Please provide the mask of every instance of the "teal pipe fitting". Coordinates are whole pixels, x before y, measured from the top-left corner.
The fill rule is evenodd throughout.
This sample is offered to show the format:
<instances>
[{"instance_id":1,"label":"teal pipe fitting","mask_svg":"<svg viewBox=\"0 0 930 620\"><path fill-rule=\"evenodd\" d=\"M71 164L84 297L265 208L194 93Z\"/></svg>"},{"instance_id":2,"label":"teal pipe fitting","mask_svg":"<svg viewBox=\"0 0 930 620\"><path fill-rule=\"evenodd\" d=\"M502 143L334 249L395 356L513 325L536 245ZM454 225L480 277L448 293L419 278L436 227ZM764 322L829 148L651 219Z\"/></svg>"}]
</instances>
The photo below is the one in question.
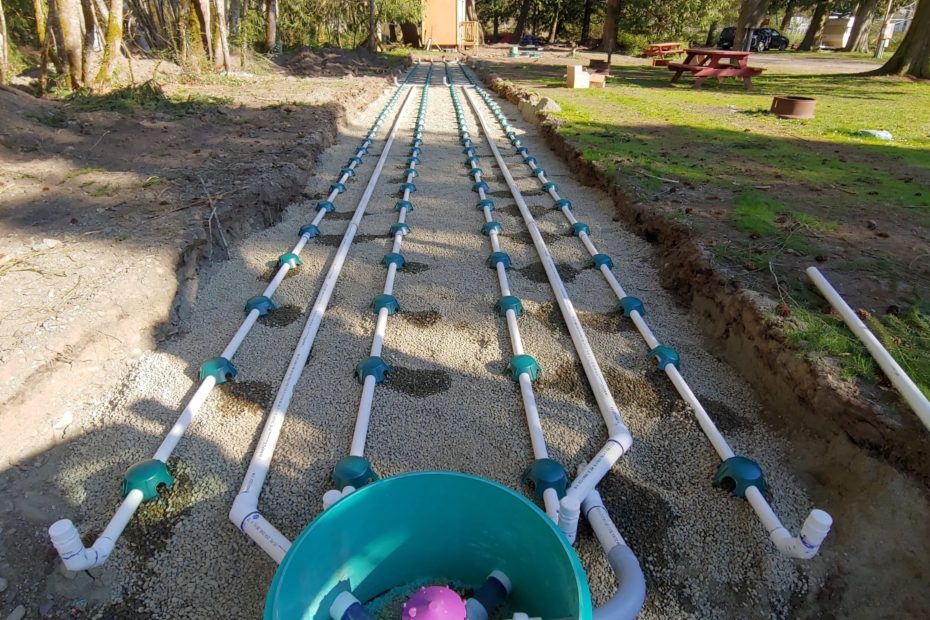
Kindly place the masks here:
<instances>
[{"instance_id":1,"label":"teal pipe fitting","mask_svg":"<svg viewBox=\"0 0 930 620\"><path fill-rule=\"evenodd\" d=\"M323 201L318 203L315 207L316 212L322 211L326 211L327 213L331 212L335 210L335 206L332 202L328 201Z\"/></svg>"},{"instance_id":2,"label":"teal pipe fitting","mask_svg":"<svg viewBox=\"0 0 930 620\"><path fill-rule=\"evenodd\" d=\"M559 462L549 458L534 459L533 464L529 467L523 477L524 483L532 485L536 501L542 501L544 492L548 489L554 489L560 499L565 496L568 483L567 472Z\"/></svg>"},{"instance_id":3,"label":"teal pipe fitting","mask_svg":"<svg viewBox=\"0 0 930 620\"><path fill-rule=\"evenodd\" d=\"M393 295L382 294L374 297L372 303L372 309L374 314L380 313L380 310L386 308L388 311L389 316L392 316L401 309L397 300Z\"/></svg>"},{"instance_id":4,"label":"teal pipe fitting","mask_svg":"<svg viewBox=\"0 0 930 620\"><path fill-rule=\"evenodd\" d=\"M308 238L313 238L319 235L320 231L317 225L311 224L306 224L299 229L299 237L308 236Z\"/></svg>"},{"instance_id":5,"label":"teal pipe fitting","mask_svg":"<svg viewBox=\"0 0 930 620\"><path fill-rule=\"evenodd\" d=\"M645 316L644 305L642 301L638 298L633 296L626 296L617 301L617 309L622 311L625 317L630 317L632 312L636 311L639 315L641 317Z\"/></svg>"},{"instance_id":6,"label":"teal pipe fitting","mask_svg":"<svg viewBox=\"0 0 930 620\"><path fill-rule=\"evenodd\" d=\"M605 254L599 253L592 256L591 261L592 266L599 269L601 267L605 265L610 269L614 268L613 262L610 256Z\"/></svg>"},{"instance_id":7,"label":"teal pipe fitting","mask_svg":"<svg viewBox=\"0 0 930 620\"><path fill-rule=\"evenodd\" d=\"M489 198L486 198L479 201L476 206L479 210L483 210L486 206L490 211L495 211L495 204L493 200Z\"/></svg>"},{"instance_id":8,"label":"teal pipe fitting","mask_svg":"<svg viewBox=\"0 0 930 620\"><path fill-rule=\"evenodd\" d=\"M421 164L420 158L416 156L412 156L407 159L407 162L408 166L417 165Z\"/></svg>"},{"instance_id":9,"label":"teal pipe fitting","mask_svg":"<svg viewBox=\"0 0 930 620\"><path fill-rule=\"evenodd\" d=\"M200 366L199 373L199 378L201 382L208 377L213 376L217 385L224 383L228 380L236 378L237 370L230 360L221 356L212 358L206 361Z\"/></svg>"},{"instance_id":10,"label":"teal pipe fitting","mask_svg":"<svg viewBox=\"0 0 930 620\"><path fill-rule=\"evenodd\" d=\"M143 501L149 501L158 497L158 489L163 486L167 488L173 487L174 481L165 463L156 459L150 459L136 464L127 469L122 482L122 495L124 499L131 491L138 490L142 492Z\"/></svg>"},{"instance_id":11,"label":"teal pipe fitting","mask_svg":"<svg viewBox=\"0 0 930 620\"><path fill-rule=\"evenodd\" d=\"M402 193L408 190L410 193L414 193L417 191L414 183L406 182L400 185L399 190Z\"/></svg>"},{"instance_id":12,"label":"teal pipe fitting","mask_svg":"<svg viewBox=\"0 0 930 620\"><path fill-rule=\"evenodd\" d=\"M474 148L475 147L469 146L464 148L462 152L467 156L471 157L475 157L476 156L476 152Z\"/></svg>"},{"instance_id":13,"label":"teal pipe fitting","mask_svg":"<svg viewBox=\"0 0 930 620\"><path fill-rule=\"evenodd\" d=\"M403 255L399 253L390 252L390 253L385 254L382 260L382 264L386 267L392 264L396 265L398 270L402 269L405 265L405 259Z\"/></svg>"},{"instance_id":14,"label":"teal pipe fitting","mask_svg":"<svg viewBox=\"0 0 930 620\"><path fill-rule=\"evenodd\" d=\"M764 496L768 492L761 467L750 459L740 456L734 456L721 463L714 477L713 485L732 492L735 496L745 498L746 489L755 486Z\"/></svg>"},{"instance_id":15,"label":"teal pipe fitting","mask_svg":"<svg viewBox=\"0 0 930 620\"><path fill-rule=\"evenodd\" d=\"M349 167L345 167L340 170L340 178L342 175L346 175L350 178L355 177L357 173L356 172L353 168Z\"/></svg>"},{"instance_id":16,"label":"teal pipe fitting","mask_svg":"<svg viewBox=\"0 0 930 620\"><path fill-rule=\"evenodd\" d=\"M411 146L415 148L417 148L421 147L423 143L422 139L418 138L417 138L412 141Z\"/></svg>"},{"instance_id":17,"label":"teal pipe fitting","mask_svg":"<svg viewBox=\"0 0 930 620\"><path fill-rule=\"evenodd\" d=\"M488 236L493 232L501 233L502 229L501 224L495 221L485 222L481 230L483 235Z\"/></svg>"},{"instance_id":18,"label":"teal pipe fitting","mask_svg":"<svg viewBox=\"0 0 930 620\"><path fill-rule=\"evenodd\" d=\"M520 375L525 373L529 375L530 379L535 382L541 374L541 369L539 365L533 357L527 354L523 354L512 357L507 367L511 372L511 377L514 382L519 382Z\"/></svg>"},{"instance_id":19,"label":"teal pipe fitting","mask_svg":"<svg viewBox=\"0 0 930 620\"><path fill-rule=\"evenodd\" d=\"M347 166L351 166L353 163L357 165L361 165L362 164L362 160L360 157L356 156L351 156L347 162Z\"/></svg>"},{"instance_id":20,"label":"teal pipe fitting","mask_svg":"<svg viewBox=\"0 0 930 620\"><path fill-rule=\"evenodd\" d=\"M469 171L469 175L474 177L478 175L484 175L483 170L479 167L474 167Z\"/></svg>"},{"instance_id":21,"label":"teal pipe fitting","mask_svg":"<svg viewBox=\"0 0 930 620\"><path fill-rule=\"evenodd\" d=\"M413 211L414 209L412 202L408 200L400 200L395 203L394 211L399 211L402 209L406 209L407 213Z\"/></svg>"},{"instance_id":22,"label":"teal pipe fitting","mask_svg":"<svg viewBox=\"0 0 930 620\"><path fill-rule=\"evenodd\" d=\"M558 187L556 183L551 181L546 181L548 182L544 183L542 187L544 191L548 191L553 190L557 191Z\"/></svg>"},{"instance_id":23,"label":"teal pipe fitting","mask_svg":"<svg viewBox=\"0 0 930 620\"><path fill-rule=\"evenodd\" d=\"M363 384L367 376L374 376L376 383L381 383L386 379L386 375L393 370L381 357L375 356L371 356L362 360L356 365L355 374L358 381Z\"/></svg>"},{"instance_id":24,"label":"teal pipe fitting","mask_svg":"<svg viewBox=\"0 0 930 620\"><path fill-rule=\"evenodd\" d=\"M554 202L553 208L560 210L566 207L569 211L573 211L573 205L571 201L565 198L561 198Z\"/></svg>"},{"instance_id":25,"label":"teal pipe fitting","mask_svg":"<svg viewBox=\"0 0 930 620\"><path fill-rule=\"evenodd\" d=\"M527 156L523 158L523 163L527 165L535 168L537 163L538 163L536 158L532 156Z\"/></svg>"},{"instance_id":26,"label":"teal pipe fitting","mask_svg":"<svg viewBox=\"0 0 930 620\"><path fill-rule=\"evenodd\" d=\"M393 237L399 233L403 235L408 235L411 231L410 226L405 223L394 223L390 228L390 236Z\"/></svg>"},{"instance_id":27,"label":"teal pipe fitting","mask_svg":"<svg viewBox=\"0 0 930 620\"><path fill-rule=\"evenodd\" d=\"M483 181L479 181L481 182L474 183L472 187L472 191L477 193L482 189L486 192L490 189L487 183Z\"/></svg>"},{"instance_id":28,"label":"teal pipe fitting","mask_svg":"<svg viewBox=\"0 0 930 620\"><path fill-rule=\"evenodd\" d=\"M512 139L516 137L516 133L515 132L511 130L512 131L507 131L506 134L505 134L508 139Z\"/></svg>"},{"instance_id":29,"label":"teal pipe fitting","mask_svg":"<svg viewBox=\"0 0 930 620\"><path fill-rule=\"evenodd\" d=\"M468 157L466 160L466 165L472 168L476 167L480 164L480 159L475 156L471 156L473 157Z\"/></svg>"},{"instance_id":30,"label":"teal pipe fitting","mask_svg":"<svg viewBox=\"0 0 930 620\"><path fill-rule=\"evenodd\" d=\"M268 296L254 296L247 300L244 309L245 313L248 314L253 310L257 310L259 312L259 316L264 316L277 309L277 307Z\"/></svg>"},{"instance_id":31,"label":"teal pipe fitting","mask_svg":"<svg viewBox=\"0 0 930 620\"><path fill-rule=\"evenodd\" d=\"M418 176L418 173L416 169L411 167L404 170L403 175L405 178L411 176L411 174L414 178Z\"/></svg>"},{"instance_id":32,"label":"teal pipe fitting","mask_svg":"<svg viewBox=\"0 0 930 620\"><path fill-rule=\"evenodd\" d=\"M373 142L370 138L367 138L362 141L360 148L364 148L366 149L371 146Z\"/></svg>"},{"instance_id":33,"label":"teal pipe fitting","mask_svg":"<svg viewBox=\"0 0 930 620\"><path fill-rule=\"evenodd\" d=\"M532 175L537 177L538 178L546 174L544 169L540 167L537 167L532 169L531 173Z\"/></svg>"},{"instance_id":34,"label":"teal pipe fitting","mask_svg":"<svg viewBox=\"0 0 930 620\"><path fill-rule=\"evenodd\" d=\"M330 185L329 190L331 192L335 190L340 194L346 192L346 187L344 183L337 182Z\"/></svg>"},{"instance_id":35,"label":"teal pipe fitting","mask_svg":"<svg viewBox=\"0 0 930 620\"><path fill-rule=\"evenodd\" d=\"M301 260L298 255L292 252L290 252L281 255L278 260L277 265L279 268L287 263L292 269L298 266L303 264Z\"/></svg>"},{"instance_id":36,"label":"teal pipe fitting","mask_svg":"<svg viewBox=\"0 0 930 620\"><path fill-rule=\"evenodd\" d=\"M496 269L498 264L502 263L505 269L510 269L512 265L509 255L505 252L500 251L498 252L492 252L486 261L488 266L493 269Z\"/></svg>"},{"instance_id":37,"label":"teal pipe fitting","mask_svg":"<svg viewBox=\"0 0 930 620\"><path fill-rule=\"evenodd\" d=\"M495 304L495 306L500 316L506 316L507 310L513 310L517 317L523 316L524 310L521 300L517 297L512 295L507 295L499 298Z\"/></svg>"},{"instance_id":38,"label":"teal pipe fitting","mask_svg":"<svg viewBox=\"0 0 930 620\"><path fill-rule=\"evenodd\" d=\"M410 152L411 156L418 157L421 153L421 149L417 147L413 147Z\"/></svg>"},{"instance_id":39,"label":"teal pipe fitting","mask_svg":"<svg viewBox=\"0 0 930 620\"><path fill-rule=\"evenodd\" d=\"M527 147L523 146L517 148L517 153L524 156L528 155L529 151Z\"/></svg>"},{"instance_id":40,"label":"teal pipe fitting","mask_svg":"<svg viewBox=\"0 0 930 620\"><path fill-rule=\"evenodd\" d=\"M359 489L370 483L377 481L379 478L374 472L368 460L363 457L357 456L346 456L339 460L332 471L331 478L335 488L341 490L348 486Z\"/></svg>"},{"instance_id":41,"label":"teal pipe fitting","mask_svg":"<svg viewBox=\"0 0 930 620\"><path fill-rule=\"evenodd\" d=\"M656 358L659 370L664 370L669 364L673 365L676 369L680 370L680 355L673 349L664 345L658 345L649 352L648 356Z\"/></svg>"},{"instance_id":42,"label":"teal pipe fitting","mask_svg":"<svg viewBox=\"0 0 930 620\"><path fill-rule=\"evenodd\" d=\"M577 222L572 225L572 234L575 236L579 236L583 233L590 236L591 232L589 226L585 223L581 222Z\"/></svg>"}]
</instances>

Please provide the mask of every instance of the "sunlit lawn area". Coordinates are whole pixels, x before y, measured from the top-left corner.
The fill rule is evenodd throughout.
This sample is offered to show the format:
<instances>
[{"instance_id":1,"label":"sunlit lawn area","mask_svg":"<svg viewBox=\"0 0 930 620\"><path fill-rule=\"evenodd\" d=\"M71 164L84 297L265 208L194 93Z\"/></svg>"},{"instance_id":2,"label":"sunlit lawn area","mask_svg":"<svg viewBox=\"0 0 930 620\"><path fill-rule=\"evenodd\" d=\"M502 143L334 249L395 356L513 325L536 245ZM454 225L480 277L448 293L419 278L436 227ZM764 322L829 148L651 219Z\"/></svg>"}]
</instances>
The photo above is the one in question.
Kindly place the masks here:
<instances>
[{"instance_id":1,"label":"sunlit lawn area","mask_svg":"<svg viewBox=\"0 0 930 620\"><path fill-rule=\"evenodd\" d=\"M739 81L706 81L702 90L694 90L687 74L679 85L671 85L669 70L645 66L614 67L607 89L571 90L564 88L563 66L499 64L496 72L561 104L562 135L581 149L586 159L616 168L619 180L633 200L660 210L691 227L723 267L749 286L782 300L793 316L786 324L791 341L815 353L835 356L845 376L875 377L876 369L861 344L823 313L824 302L807 284L802 267L818 263L852 304L872 311L871 323L930 395L930 169L930 84L901 79L843 75L788 74L775 67L754 80L754 90L746 93ZM817 97L816 119L783 121L768 113L774 94ZM886 130L895 138L890 143L859 134L861 129Z\"/></svg>"}]
</instances>

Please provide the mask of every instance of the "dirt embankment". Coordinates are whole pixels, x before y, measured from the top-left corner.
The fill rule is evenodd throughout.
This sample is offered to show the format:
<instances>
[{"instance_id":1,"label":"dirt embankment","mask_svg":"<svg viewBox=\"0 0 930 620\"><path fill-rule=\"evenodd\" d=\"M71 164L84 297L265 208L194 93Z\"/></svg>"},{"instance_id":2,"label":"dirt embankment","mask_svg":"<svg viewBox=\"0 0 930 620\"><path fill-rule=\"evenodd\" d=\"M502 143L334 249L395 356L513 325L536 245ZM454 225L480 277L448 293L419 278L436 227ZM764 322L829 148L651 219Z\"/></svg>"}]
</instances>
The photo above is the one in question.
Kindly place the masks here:
<instances>
[{"instance_id":1,"label":"dirt embankment","mask_svg":"<svg viewBox=\"0 0 930 620\"><path fill-rule=\"evenodd\" d=\"M796 433L799 427L827 441L838 433L845 435L853 444L916 479L925 490L930 484L930 447L924 428L893 392L866 385L853 385L840 379L829 361L808 359L788 345L778 318L774 314L775 302L742 286L718 265L691 230L660 213L630 201L611 167L588 161L559 131L559 121L542 113L536 119L549 147L563 158L586 183L603 188L612 197L619 218L654 246L663 285L676 293L702 327L712 349L740 371L766 401L773 425ZM515 104L530 98L530 92L494 74L478 60L474 65L480 77L499 94Z\"/></svg>"},{"instance_id":2,"label":"dirt embankment","mask_svg":"<svg viewBox=\"0 0 930 620\"><path fill-rule=\"evenodd\" d=\"M100 96L85 96L63 101L38 100L15 89L0 87L0 303L5 309L0 324L0 435L22 439L0 451L0 466L16 463L61 440L80 426L70 408L88 401L122 376L131 360L163 338L184 330L203 261L225 259L225 247L249 231L276 223L283 209L303 192L319 153L334 142L345 119L356 114L394 83L386 67L368 70L354 62L351 78L301 78L307 67L261 75L241 74L208 82L189 82L169 68L159 71L159 81Z\"/></svg>"}]
</instances>

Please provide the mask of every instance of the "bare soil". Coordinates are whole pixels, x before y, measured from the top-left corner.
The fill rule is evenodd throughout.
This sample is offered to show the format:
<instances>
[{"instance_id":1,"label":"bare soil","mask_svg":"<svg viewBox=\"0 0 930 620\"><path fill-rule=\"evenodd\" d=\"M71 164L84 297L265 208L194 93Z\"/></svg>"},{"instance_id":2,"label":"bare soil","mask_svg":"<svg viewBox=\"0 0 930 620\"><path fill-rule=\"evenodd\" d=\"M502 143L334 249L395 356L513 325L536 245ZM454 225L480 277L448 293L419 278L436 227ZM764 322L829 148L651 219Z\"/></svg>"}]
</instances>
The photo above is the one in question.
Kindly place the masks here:
<instances>
[{"instance_id":1,"label":"bare soil","mask_svg":"<svg viewBox=\"0 0 930 620\"><path fill-rule=\"evenodd\" d=\"M135 76L154 77L167 99L159 106L127 106L104 95L59 101L37 99L15 88L0 88L0 334L0 436L19 438L0 449L0 467L17 463L66 438L75 425L75 407L119 379L129 363L159 340L184 331L202 260L225 260L225 247L250 230L275 224L282 209L301 193L321 151L332 144L345 117L357 113L392 83L389 66L353 52L345 54L297 55L286 70L274 67L263 75L244 73L204 81L190 80L168 62L134 61Z\"/></svg>"}]
</instances>

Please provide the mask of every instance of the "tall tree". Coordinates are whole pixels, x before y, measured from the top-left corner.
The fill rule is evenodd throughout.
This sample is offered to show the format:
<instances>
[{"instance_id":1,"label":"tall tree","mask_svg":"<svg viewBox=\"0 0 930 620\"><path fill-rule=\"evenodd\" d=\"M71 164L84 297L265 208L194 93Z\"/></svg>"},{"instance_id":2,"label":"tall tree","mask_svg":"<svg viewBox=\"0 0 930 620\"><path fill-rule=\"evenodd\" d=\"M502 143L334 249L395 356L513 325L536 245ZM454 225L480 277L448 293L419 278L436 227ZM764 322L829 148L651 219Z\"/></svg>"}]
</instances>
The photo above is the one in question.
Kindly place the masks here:
<instances>
[{"instance_id":1,"label":"tall tree","mask_svg":"<svg viewBox=\"0 0 930 620\"><path fill-rule=\"evenodd\" d=\"M593 0L585 0L580 35L580 42L583 46L590 36L590 26L593 4Z\"/></svg>"},{"instance_id":2,"label":"tall tree","mask_svg":"<svg viewBox=\"0 0 930 620\"><path fill-rule=\"evenodd\" d=\"M787 30L790 25L791 19L794 17L796 5L796 0L788 0L785 8L785 12L783 17L780 23L780 30L783 31Z\"/></svg>"},{"instance_id":3,"label":"tall tree","mask_svg":"<svg viewBox=\"0 0 930 620\"><path fill-rule=\"evenodd\" d=\"M0 84L4 84L8 81L9 65L9 57L7 37L7 29L5 16L2 1L0 0Z\"/></svg>"},{"instance_id":4,"label":"tall tree","mask_svg":"<svg viewBox=\"0 0 930 620\"><path fill-rule=\"evenodd\" d=\"M81 17L82 12L79 0L57 0L58 25L61 33L61 41L67 66L69 86L74 89L83 87L83 59Z\"/></svg>"},{"instance_id":5,"label":"tall tree","mask_svg":"<svg viewBox=\"0 0 930 620\"><path fill-rule=\"evenodd\" d=\"M831 0L818 0L810 24L798 49L804 51L809 51L820 48L824 29L829 12Z\"/></svg>"},{"instance_id":6,"label":"tall tree","mask_svg":"<svg viewBox=\"0 0 930 620\"><path fill-rule=\"evenodd\" d=\"M752 39L751 34L752 30L759 27L766 15L769 4L768 0L742 0L734 38L733 49L744 50L748 50Z\"/></svg>"},{"instance_id":7,"label":"tall tree","mask_svg":"<svg viewBox=\"0 0 930 620\"><path fill-rule=\"evenodd\" d=\"M892 57L879 69L872 73L878 75L909 75L920 78L930 79L930 0L919 0L912 22L900 45Z\"/></svg>"},{"instance_id":8,"label":"tall tree","mask_svg":"<svg viewBox=\"0 0 930 620\"><path fill-rule=\"evenodd\" d=\"M368 5L369 9L368 14L368 24L369 28L368 39L368 49L373 52L377 52L378 48L378 43L376 35L376 29L377 13L376 0L369 0Z\"/></svg>"},{"instance_id":9,"label":"tall tree","mask_svg":"<svg viewBox=\"0 0 930 620\"><path fill-rule=\"evenodd\" d=\"M552 44L555 42L560 18L560 13L563 7L561 2L556 2L554 8L554 12L552 21L550 26L548 38L548 43Z\"/></svg>"},{"instance_id":10,"label":"tall tree","mask_svg":"<svg viewBox=\"0 0 930 620\"><path fill-rule=\"evenodd\" d=\"M609 54L613 52L616 47L617 31L617 25L619 16L620 0L607 0L603 30L603 35L600 50Z\"/></svg>"},{"instance_id":11,"label":"tall tree","mask_svg":"<svg viewBox=\"0 0 930 620\"><path fill-rule=\"evenodd\" d=\"M226 15L226 0L214 0L214 14L216 17L216 22L219 39L214 47L220 47L217 51L218 59L221 62L225 72L230 73L231 67L228 38L228 29Z\"/></svg>"},{"instance_id":12,"label":"tall tree","mask_svg":"<svg viewBox=\"0 0 930 620\"><path fill-rule=\"evenodd\" d=\"M887 0L887 4L883 15L883 19L877 35L875 55L876 58L880 57L880 52L882 52L881 46L884 36L884 32L892 16L894 5L895 7L895 0Z\"/></svg>"},{"instance_id":13,"label":"tall tree","mask_svg":"<svg viewBox=\"0 0 930 620\"><path fill-rule=\"evenodd\" d=\"M843 51L854 51L867 53L869 46L869 38L873 19L878 0L862 0L859 4L855 16L852 29L847 44Z\"/></svg>"},{"instance_id":14,"label":"tall tree","mask_svg":"<svg viewBox=\"0 0 930 620\"><path fill-rule=\"evenodd\" d=\"M97 83L107 83L112 75L116 61L121 55L123 12L123 0L109 0L108 13L104 52L96 79Z\"/></svg>"},{"instance_id":15,"label":"tall tree","mask_svg":"<svg viewBox=\"0 0 930 620\"><path fill-rule=\"evenodd\" d=\"M513 34L513 44L519 44L525 30L530 9L533 3L533 0L522 0L522 2Z\"/></svg>"},{"instance_id":16,"label":"tall tree","mask_svg":"<svg viewBox=\"0 0 930 620\"><path fill-rule=\"evenodd\" d=\"M276 50L277 46L277 30L278 4L277 0L267 0L266 5L265 47L267 52L272 52Z\"/></svg>"}]
</instances>

